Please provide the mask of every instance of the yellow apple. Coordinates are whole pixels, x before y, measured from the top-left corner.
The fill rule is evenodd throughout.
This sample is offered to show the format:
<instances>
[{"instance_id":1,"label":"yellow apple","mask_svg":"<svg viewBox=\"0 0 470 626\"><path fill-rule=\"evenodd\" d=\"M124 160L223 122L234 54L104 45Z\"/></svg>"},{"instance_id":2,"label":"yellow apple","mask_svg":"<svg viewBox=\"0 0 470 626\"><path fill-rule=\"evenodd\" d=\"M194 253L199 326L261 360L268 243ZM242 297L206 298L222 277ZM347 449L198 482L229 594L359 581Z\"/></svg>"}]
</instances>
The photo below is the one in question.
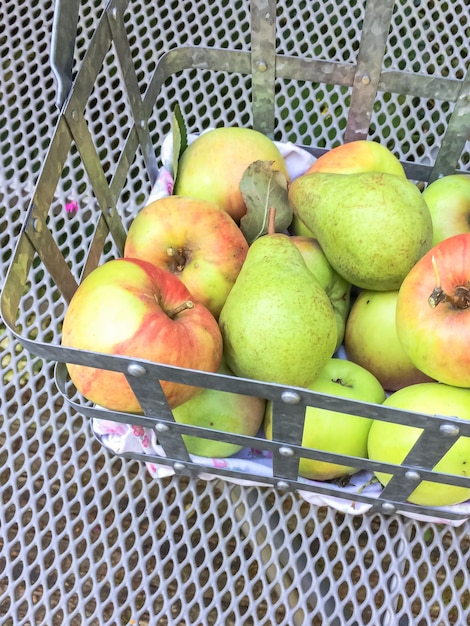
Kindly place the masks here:
<instances>
[{"instance_id":1,"label":"yellow apple","mask_svg":"<svg viewBox=\"0 0 470 626\"><path fill-rule=\"evenodd\" d=\"M366 172L382 172L405 177L405 171L398 158L387 148L381 144L371 140L358 140L346 143L333 148L319 157L308 169L306 173L317 172L348 174Z\"/></svg>"},{"instance_id":2,"label":"yellow apple","mask_svg":"<svg viewBox=\"0 0 470 626\"><path fill-rule=\"evenodd\" d=\"M347 319L344 340L344 346L348 358L364 367L373 373L387 391L394 391L405 386L421 382L430 382L430 378L416 367L404 349L398 337L396 326L396 308L399 290L382 292L366 290L362 290L353 303Z\"/></svg>"},{"instance_id":3,"label":"yellow apple","mask_svg":"<svg viewBox=\"0 0 470 626\"><path fill-rule=\"evenodd\" d=\"M462 174L451 174L435 180L426 187L422 193L431 214L433 225L433 245L439 244L443 240L454 235L470 232L470 176Z\"/></svg>"},{"instance_id":4,"label":"yellow apple","mask_svg":"<svg viewBox=\"0 0 470 626\"><path fill-rule=\"evenodd\" d=\"M246 212L246 206L239 188L240 182L245 171L252 163L259 160L273 162L273 169L279 170L289 179L285 162L276 144L264 134L251 128L235 127L221 127L206 132L197 137L184 151L179 161L174 190L175 195L188 196L211 201L227 212L238 223Z\"/></svg>"}]
</instances>

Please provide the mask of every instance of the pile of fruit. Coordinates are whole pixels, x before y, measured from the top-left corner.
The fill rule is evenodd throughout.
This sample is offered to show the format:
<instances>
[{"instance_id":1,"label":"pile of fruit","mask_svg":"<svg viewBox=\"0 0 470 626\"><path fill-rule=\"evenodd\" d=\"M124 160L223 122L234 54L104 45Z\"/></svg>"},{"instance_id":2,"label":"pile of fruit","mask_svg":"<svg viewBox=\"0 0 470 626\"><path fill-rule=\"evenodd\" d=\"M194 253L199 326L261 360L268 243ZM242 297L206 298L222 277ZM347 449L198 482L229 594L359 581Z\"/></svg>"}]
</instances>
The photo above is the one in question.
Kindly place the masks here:
<instances>
[{"instance_id":1,"label":"pile of fruit","mask_svg":"<svg viewBox=\"0 0 470 626\"><path fill-rule=\"evenodd\" d=\"M407 177L401 163L388 149L373 141L354 141L329 150L298 176L292 178L275 142L249 128L218 128L202 134L186 146L179 145L174 162L175 183L172 195L152 201L137 214L128 231L123 257L103 263L84 279L68 306L63 325L62 344L74 348L141 358L176 366L299 387L341 397L406 409L413 412L470 418L470 177L455 174L443 177L422 189ZM420 428L307 407L302 446L384 462L401 463L422 432ZM264 399L163 381L162 386L176 421L244 435L272 437L272 407ZM69 375L78 390L90 401L111 410L140 413L141 407L122 373L68 364ZM450 505L470 499L470 488L423 481L408 499L426 505ZM434 469L463 477L470 473L470 438L460 437ZM300 477L328 481L353 474L358 468L303 458L299 466ZM235 444L185 436L189 453L225 458L240 450ZM385 486L391 475L377 471L376 478Z\"/></svg>"}]
</instances>

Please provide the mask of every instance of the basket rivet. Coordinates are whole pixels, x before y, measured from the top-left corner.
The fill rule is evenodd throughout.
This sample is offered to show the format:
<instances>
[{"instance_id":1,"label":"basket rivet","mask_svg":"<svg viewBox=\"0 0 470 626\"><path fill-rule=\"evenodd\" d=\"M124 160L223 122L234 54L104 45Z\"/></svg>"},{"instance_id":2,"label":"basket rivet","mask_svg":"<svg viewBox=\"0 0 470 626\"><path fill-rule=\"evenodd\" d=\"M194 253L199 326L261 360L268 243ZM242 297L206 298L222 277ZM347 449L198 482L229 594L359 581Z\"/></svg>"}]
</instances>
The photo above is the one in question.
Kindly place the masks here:
<instances>
[{"instance_id":1,"label":"basket rivet","mask_svg":"<svg viewBox=\"0 0 470 626\"><path fill-rule=\"evenodd\" d=\"M146 374L146 370L144 366L143 366L139 364L133 363L128 366L127 370L129 374L135 377L139 377L142 376Z\"/></svg>"},{"instance_id":2,"label":"basket rivet","mask_svg":"<svg viewBox=\"0 0 470 626\"><path fill-rule=\"evenodd\" d=\"M420 476L419 472L418 472L414 470L408 470L405 474L405 478L411 481L416 481L420 480L421 476Z\"/></svg>"},{"instance_id":3,"label":"basket rivet","mask_svg":"<svg viewBox=\"0 0 470 626\"><path fill-rule=\"evenodd\" d=\"M450 424L442 424L439 429L441 435L452 437L454 437L458 436L460 432L460 428L456 425Z\"/></svg>"},{"instance_id":4,"label":"basket rivet","mask_svg":"<svg viewBox=\"0 0 470 626\"><path fill-rule=\"evenodd\" d=\"M289 391L286 391L282 392L281 397L282 401L287 404L298 404L301 400L301 395L296 392Z\"/></svg>"},{"instance_id":5,"label":"basket rivet","mask_svg":"<svg viewBox=\"0 0 470 626\"><path fill-rule=\"evenodd\" d=\"M139 125L141 129L145 129L146 127L146 121L144 120L140 120Z\"/></svg>"},{"instance_id":6,"label":"basket rivet","mask_svg":"<svg viewBox=\"0 0 470 626\"><path fill-rule=\"evenodd\" d=\"M260 61L257 63L257 67L258 71L263 72L267 71L267 63L264 61Z\"/></svg>"},{"instance_id":7,"label":"basket rivet","mask_svg":"<svg viewBox=\"0 0 470 626\"><path fill-rule=\"evenodd\" d=\"M167 424L161 423L157 423L155 427L155 430L161 433L166 432L169 430L169 426Z\"/></svg>"},{"instance_id":8,"label":"basket rivet","mask_svg":"<svg viewBox=\"0 0 470 626\"><path fill-rule=\"evenodd\" d=\"M278 489L283 490L289 489L289 483L285 482L287 481L278 481L276 486L277 486Z\"/></svg>"},{"instance_id":9,"label":"basket rivet","mask_svg":"<svg viewBox=\"0 0 470 626\"><path fill-rule=\"evenodd\" d=\"M40 232L41 230L41 223L39 219L37 218L33 218L32 225L35 232Z\"/></svg>"},{"instance_id":10,"label":"basket rivet","mask_svg":"<svg viewBox=\"0 0 470 626\"><path fill-rule=\"evenodd\" d=\"M365 85L365 86L370 84L371 80L369 75L366 74L362 76L361 81L362 84Z\"/></svg>"},{"instance_id":11,"label":"basket rivet","mask_svg":"<svg viewBox=\"0 0 470 626\"><path fill-rule=\"evenodd\" d=\"M78 114L76 110L74 108L71 112L71 117L73 121L77 121L78 118Z\"/></svg>"},{"instance_id":12,"label":"basket rivet","mask_svg":"<svg viewBox=\"0 0 470 626\"><path fill-rule=\"evenodd\" d=\"M285 457L289 457L294 455L294 451L292 448L285 446L281 446L279 449L279 453L280 455Z\"/></svg>"},{"instance_id":13,"label":"basket rivet","mask_svg":"<svg viewBox=\"0 0 470 626\"><path fill-rule=\"evenodd\" d=\"M117 7L115 6L113 6L110 12L110 14L113 20L116 20L117 18Z\"/></svg>"},{"instance_id":14,"label":"basket rivet","mask_svg":"<svg viewBox=\"0 0 470 626\"><path fill-rule=\"evenodd\" d=\"M386 502L385 501L382 505L382 510L386 513L392 513L395 511L395 507L392 503Z\"/></svg>"},{"instance_id":15,"label":"basket rivet","mask_svg":"<svg viewBox=\"0 0 470 626\"><path fill-rule=\"evenodd\" d=\"M176 472L180 472L185 470L185 464L180 462L175 462L173 466L173 467Z\"/></svg>"}]
</instances>

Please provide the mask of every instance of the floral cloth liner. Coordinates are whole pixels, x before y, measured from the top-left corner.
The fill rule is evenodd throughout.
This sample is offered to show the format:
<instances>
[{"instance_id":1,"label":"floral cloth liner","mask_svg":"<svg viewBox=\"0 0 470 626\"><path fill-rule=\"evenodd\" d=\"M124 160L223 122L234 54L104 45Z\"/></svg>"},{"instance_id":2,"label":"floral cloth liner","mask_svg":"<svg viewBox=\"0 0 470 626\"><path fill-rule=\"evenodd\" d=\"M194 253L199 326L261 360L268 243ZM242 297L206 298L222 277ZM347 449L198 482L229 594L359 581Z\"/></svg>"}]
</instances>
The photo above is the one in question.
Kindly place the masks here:
<instances>
[{"instance_id":1,"label":"floral cloth liner","mask_svg":"<svg viewBox=\"0 0 470 626\"><path fill-rule=\"evenodd\" d=\"M102 444L114 454L131 453L165 455L162 447L158 445L156 434L152 429L123 424L109 420L93 418L92 423L92 430ZM264 477L272 477L272 458L270 452L252 448L245 448L229 458L208 458L192 455L191 460L201 466L200 480L213 480L221 477L210 473L211 467L224 469ZM341 488L341 493L351 493L351 500L318 494L309 491L297 490L298 495L310 503L319 506L328 506L341 512L356 515L363 515L371 509L371 503L354 502L354 494L359 492L370 497L380 497L381 487L379 483L372 480L371 472L362 471L351 476L348 485ZM401 512L401 514L413 519L457 526L465 523L466 519L451 520L440 517L426 516L408 512ZM161 478L172 476L176 472L170 467L149 462L145 464L151 476ZM223 480L235 483L242 486L266 486L266 483L223 476ZM449 507L456 514L470 517L470 501ZM323 483L300 478L299 481L314 486Z\"/></svg>"},{"instance_id":2,"label":"floral cloth liner","mask_svg":"<svg viewBox=\"0 0 470 626\"><path fill-rule=\"evenodd\" d=\"M151 429L133 425L127 425L109 420L93 418L91 427L94 433L102 444L113 453L120 454L127 452L154 454L164 457L165 453L157 441L156 433ZM245 448L238 453L228 458L207 458L191 455L193 462L201 465L200 479L205 480L217 480L218 476L210 473L210 468L222 468L243 473L256 474L262 477L272 477L272 455L267 451ZM344 499L298 490L298 495L312 504L319 506L328 506L342 512L361 516L371 509L371 504L354 502L354 494L360 492L367 496L378 497L382 489L379 483L371 480L372 476L370 472L361 471L351 477L347 486L341 488L342 493L346 492L351 494L351 501ZM172 160L172 138L170 133L162 143L161 157L163 166L149 197L148 202L170 195L173 189ZM308 152L291 143L276 143L286 162L291 180L304 173L316 158ZM408 512L400 512L411 519L461 526L467 519L450 520L439 517L424 516ZM150 462L145 465L151 475L160 478L170 476L175 473L171 467ZM449 508L457 514L470 517L470 501ZM262 482L224 477L225 480L246 486L266 486ZM322 483L300 478L299 481L314 485L322 485ZM188 143L194 140L198 135L188 135Z\"/></svg>"}]
</instances>

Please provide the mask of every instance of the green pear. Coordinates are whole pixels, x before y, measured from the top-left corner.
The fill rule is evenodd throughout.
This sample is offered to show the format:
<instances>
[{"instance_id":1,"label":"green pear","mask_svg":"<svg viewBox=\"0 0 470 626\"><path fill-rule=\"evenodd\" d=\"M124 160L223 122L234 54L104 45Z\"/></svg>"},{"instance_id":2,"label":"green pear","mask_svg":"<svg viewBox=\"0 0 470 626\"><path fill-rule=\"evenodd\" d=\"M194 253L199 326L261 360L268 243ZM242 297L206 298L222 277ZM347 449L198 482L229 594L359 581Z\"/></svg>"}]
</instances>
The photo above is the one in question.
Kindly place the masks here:
<instances>
[{"instance_id":1,"label":"green pear","mask_svg":"<svg viewBox=\"0 0 470 626\"><path fill-rule=\"evenodd\" d=\"M214 429L230 433L251 436L256 436L261 426L264 416L266 403L264 399L254 396L250 396L208 388L204 388L196 396L172 410L176 422L210 429ZM241 449L240 445L226 441L222 441L189 435L182 435L189 453L205 457L218 458L230 457ZM234 375L223 358L218 370L219 374Z\"/></svg>"},{"instance_id":2,"label":"green pear","mask_svg":"<svg viewBox=\"0 0 470 626\"><path fill-rule=\"evenodd\" d=\"M228 365L237 376L281 384L304 387L313 381L335 351L337 339L337 329L334 311L327 294L307 267L301 254L288 235L276 233L262 236L253 242L240 272L224 304L219 319L219 324L224 342L224 353Z\"/></svg>"},{"instance_id":3,"label":"green pear","mask_svg":"<svg viewBox=\"0 0 470 626\"><path fill-rule=\"evenodd\" d=\"M291 239L301 253L308 268L316 278L329 297L336 317L338 337L337 338L337 350L342 343L345 335L346 321L349 315L351 286L341 275L336 272L329 262L318 241L312 237L299 235L292 235Z\"/></svg>"},{"instance_id":4,"label":"green pear","mask_svg":"<svg viewBox=\"0 0 470 626\"><path fill-rule=\"evenodd\" d=\"M419 189L408 179L392 174L381 172L364 172L352 174L341 174L317 172L303 175L294 180L289 187L289 200L294 212L318 240L331 265L351 284L361 288L382 291L398 289L408 272L431 247L433 231L431 215Z\"/></svg>"}]
</instances>

